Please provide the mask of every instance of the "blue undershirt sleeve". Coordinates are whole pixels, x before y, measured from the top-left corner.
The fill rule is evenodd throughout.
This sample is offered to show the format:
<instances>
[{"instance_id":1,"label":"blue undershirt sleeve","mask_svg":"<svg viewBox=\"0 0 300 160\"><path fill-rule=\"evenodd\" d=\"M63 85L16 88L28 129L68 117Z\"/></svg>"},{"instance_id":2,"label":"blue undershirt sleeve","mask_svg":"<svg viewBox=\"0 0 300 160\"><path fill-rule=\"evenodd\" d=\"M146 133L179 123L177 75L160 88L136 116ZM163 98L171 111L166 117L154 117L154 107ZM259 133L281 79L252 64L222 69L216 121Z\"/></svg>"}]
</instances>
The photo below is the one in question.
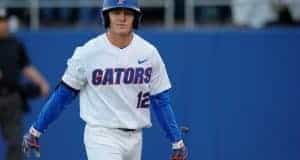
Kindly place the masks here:
<instances>
[{"instance_id":1,"label":"blue undershirt sleeve","mask_svg":"<svg viewBox=\"0 0 300 160\"><path fill-rule=\"evenodd\" d=\"M60 114L66 107L69 104L75 99L79 92L79 91L72 88L63 82L61 82L56 88L55 90L44 105L36 121L34 122L33 127L34 128L40 132L43 133L53 121L57 119Z\"/></svg>"},{"instance_id":2,"label":"blue undershirt sleeve","mask_svg":"<svg viewBox=\"0 0 300 160\"><path fill-rule=\"evenodd\" d=\"M156 95L151 96L150 98L154 113L155 113L159 123L165 132L168 139L173 143L178 141L182 139L182 136L177 124L174 113L171 106L170 94L170 90L166 90L166 91L160 93Z\"/></svg>"}]
</instances>

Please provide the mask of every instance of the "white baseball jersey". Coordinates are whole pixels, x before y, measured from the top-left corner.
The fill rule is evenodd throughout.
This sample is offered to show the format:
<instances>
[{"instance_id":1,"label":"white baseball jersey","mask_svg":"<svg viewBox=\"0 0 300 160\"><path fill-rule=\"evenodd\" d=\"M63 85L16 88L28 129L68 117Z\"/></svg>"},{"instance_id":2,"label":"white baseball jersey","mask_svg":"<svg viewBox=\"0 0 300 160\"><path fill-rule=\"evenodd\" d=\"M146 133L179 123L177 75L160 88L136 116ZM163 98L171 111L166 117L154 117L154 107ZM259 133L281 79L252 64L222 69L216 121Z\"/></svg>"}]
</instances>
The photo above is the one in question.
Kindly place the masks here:
<instances>
[{"instance_id":1,"label":"white baseball jersey","mask_svg":"<svg viewBox=\"0 0 300 160\"><path fill-rule=\"evenodd\" d=\"M121 49L113 45L107 38L105 33L91 40L81 47L77 47L73 55L68 61L68 66L63 76L62 80L71 87L80 91L80 117L90 125L97 125L109 128L122 128L139 129L151 126L150 112L149 108L150 104L150 95L155 95L170 88L171 86L166 70L165 66L156 48L136 34L134 34L132 41L126 48Z\"/></svg>"}]
</instances>

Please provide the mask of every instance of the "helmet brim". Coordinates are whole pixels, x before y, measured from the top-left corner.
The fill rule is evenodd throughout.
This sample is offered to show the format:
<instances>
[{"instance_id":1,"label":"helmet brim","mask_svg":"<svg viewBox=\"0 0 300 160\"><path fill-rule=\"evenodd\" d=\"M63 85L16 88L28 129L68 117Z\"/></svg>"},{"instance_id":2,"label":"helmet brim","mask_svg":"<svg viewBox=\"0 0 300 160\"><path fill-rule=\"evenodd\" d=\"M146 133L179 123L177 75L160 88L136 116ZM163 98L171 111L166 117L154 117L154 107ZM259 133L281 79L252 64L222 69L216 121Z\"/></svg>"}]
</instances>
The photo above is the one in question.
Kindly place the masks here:
<instances>
[{"instance_id":1,"label":"helmet brim","mask_svg":"<svg viewBox=\"0 0 300 160\"><path fill-rule=\"evenodd\" d=\"M102 8L102 12L106 12L117 9L127 9L135 12L136 13L141 14L141 12L140 8L138 8L134 6L113 6L115 7L110 7Z\"/></svg>"}]
</instances>

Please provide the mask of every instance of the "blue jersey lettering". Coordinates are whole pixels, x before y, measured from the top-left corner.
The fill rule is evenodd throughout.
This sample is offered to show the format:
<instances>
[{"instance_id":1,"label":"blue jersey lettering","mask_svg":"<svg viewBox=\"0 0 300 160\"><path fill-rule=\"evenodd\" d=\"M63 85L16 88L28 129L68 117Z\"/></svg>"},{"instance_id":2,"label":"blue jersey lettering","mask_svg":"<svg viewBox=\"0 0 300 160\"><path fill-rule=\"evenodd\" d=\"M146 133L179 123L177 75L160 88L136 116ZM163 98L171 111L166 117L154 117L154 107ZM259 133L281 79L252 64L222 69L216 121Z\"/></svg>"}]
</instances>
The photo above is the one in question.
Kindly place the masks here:
<instances>
[{"instance_id":1,"label":"blue jersey lettering","mask_svg":"<svg viewBox=\"0 0 300 160\"><path fill-rule=\"evenodd\" d=\"M139 67L135 68L129 67L131 68L113 68L99 69L95 69L92 73L92 84L95 85L118 85L122 83L127 84L140 84L149 83L151 78L152 71L152 67L145 68Z\"/></svg>"}]
</instances>

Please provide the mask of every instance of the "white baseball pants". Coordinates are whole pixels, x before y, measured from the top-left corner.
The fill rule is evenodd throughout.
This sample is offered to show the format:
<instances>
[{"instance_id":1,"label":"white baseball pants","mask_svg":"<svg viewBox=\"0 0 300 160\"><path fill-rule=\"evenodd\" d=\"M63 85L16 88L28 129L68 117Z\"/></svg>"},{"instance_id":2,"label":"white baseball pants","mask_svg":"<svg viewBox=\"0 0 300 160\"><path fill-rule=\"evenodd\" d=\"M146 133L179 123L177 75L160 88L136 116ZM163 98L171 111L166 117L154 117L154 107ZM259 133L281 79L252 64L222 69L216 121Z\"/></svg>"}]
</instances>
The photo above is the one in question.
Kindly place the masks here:
<instances>
[{"instance_id":1,"label":"white baseball pants","mask_svg":"<svg viewBox=\"0 0 300 160\"><path fill-rule=\"evenodd\" d=\"M118 129L105 128L103 127L86 125L84 133L84 141L87 154L88 160L141 160L142 144L142 130L136 131L125 131Z\"/></svg>"}]
</instances>

